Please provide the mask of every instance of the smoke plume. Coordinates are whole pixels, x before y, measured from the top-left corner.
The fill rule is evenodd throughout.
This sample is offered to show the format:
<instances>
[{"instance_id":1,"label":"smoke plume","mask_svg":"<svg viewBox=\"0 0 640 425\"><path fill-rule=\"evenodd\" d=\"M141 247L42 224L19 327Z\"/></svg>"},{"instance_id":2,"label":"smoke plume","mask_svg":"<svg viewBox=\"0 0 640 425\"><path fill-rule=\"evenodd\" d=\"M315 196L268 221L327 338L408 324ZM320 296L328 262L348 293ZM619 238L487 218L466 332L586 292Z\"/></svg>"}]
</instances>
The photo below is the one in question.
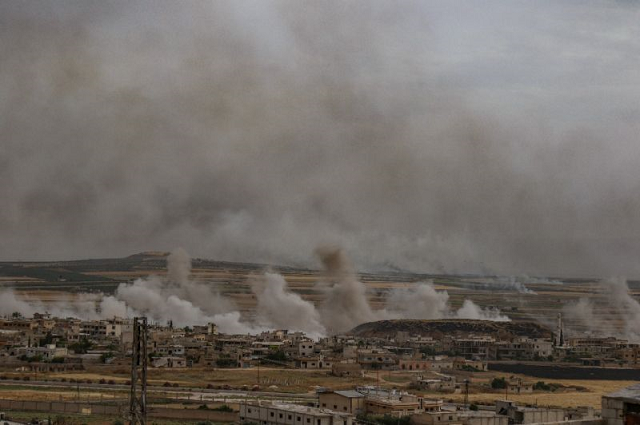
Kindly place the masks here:
<instances>
[{"instance_id":1,"label":"smoke plume","mask_svg":"<svg viewBox=\"0 0 640 425\"><path fill-rule=\"evenodd\" d=\"M168 250L181 245L198 257L273 264L311 265L309 255L318 243L340 245L352 254L356 268L397 268L417 271L561 274L640 275L637 180L640 80L638 2L492 2L479 8L476 1L267 1L40 1L0 1L0 200L0 258L9 260L120 256L147 250ZM357 319L371 317L363 305Z\"/></svg>"},{"instance_id":2,"label":"smoke plume","mask_svg":"<svg viewBox=\"0 0 640 425\"><path fill-rule=\"evenodd\" d=\"M327 333L325 327L321 322L321 315L312 303L304 300L297 294L289 291L287 283L281 275L272 273L266 273L253 279L252 288L257 298L256 315L259 322L274 328L302 331L313 337L323 336Z\"/></svg>"},{"instance_id":3,"label":"smoke plume","mask_svg":"<svg viewBox=\"0 0 640 425\"><path fill-rule=\"evenodd\" d=\"M567 318L574 321L583 328L587 329L590 333L598 335L605 334L625 338L633 342L640 342L640 303L629 292L629 288L625 278L611 278L600 282L599 287L601 293L597 300L598 304L598 310L606 312L606 317L597 316L595 303L591 299L581 298L576 302L568 305L562 310Z\"/></svg>"},{"instance_id":4,"label":"smoke plume","mask_svg":"<svg viewBox=\"0 0 640 425\"><path fill-rule=\"evenodd\" d=\"M369 303L366 286L361 282L341 249L335 248L320 248L316 252L324 267L324 277L317 284L326 297L318 307L291 291L283 276L269 272L251 278L251 287L257 301L254 317L243 317L231 301L218 293L211 285L191 280L191 259L184 249L177 249L167 257L167 276L152 276L119 285L113 296L97 296L83 293L65 302L43 304L35 300L20 301L11 290L3 290L0 299L0 314L7 315L17 311L26 316L47 311L58 317L78 317L84 319L101 319L144 315L160 323L172 322L178 326L203 325L209 323L217 324L221 332L230 334L255 333L269 329L285 329L304 332L313 338L347 331L362 323L376 320L409 318L418 319L460 318L490 320L510 320L496 311L481 308L467 299L460 310L453 311L448 304L449 294L445 291L436 291L431 283L421 284L414 288L393 290L387 298L385 308L374 310Z\"/></svg>"}]
</instances>

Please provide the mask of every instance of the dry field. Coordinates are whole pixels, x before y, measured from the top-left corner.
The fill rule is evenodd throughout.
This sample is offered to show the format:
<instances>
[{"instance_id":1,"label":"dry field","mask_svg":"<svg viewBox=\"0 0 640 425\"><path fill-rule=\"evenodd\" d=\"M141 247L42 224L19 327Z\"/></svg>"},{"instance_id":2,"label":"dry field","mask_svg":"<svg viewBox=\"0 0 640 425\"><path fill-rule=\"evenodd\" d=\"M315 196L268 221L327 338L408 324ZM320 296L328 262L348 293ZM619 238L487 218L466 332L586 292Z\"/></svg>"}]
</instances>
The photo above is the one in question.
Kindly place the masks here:
<instances>
[{"instance_id":1,"label":"dry field","mask_svg":"<svg viewBox=\"0 0 640 425\"><path fill-rule=\"evenodd\" d=\"M255 369L204 369L195 368L180 370L152 369L149 372L149 384L161 386L166 382L178 384L181 390L206 388L208 384L218 387L226 386L237 389L249 389L259 381L262 390L293 393L313 393L319 387L334 389L349 389L359 385L379 385L384 388L407 389L414 376L411 372L388 371L368 372L364 378L340 378L332 376L326 372L265 368ZM554 392L535 392L531 394L511 395L507 398L526 404L550 405L568 407L589 405L599 409L601 396L633 384L633 381L579 380L564 380L544 379L545 384L556 383L564 387ZM23 397L27 399L75 399L78 395L73 387L59 390L50 388L46 389L28 388L28 382L8 382L9 386L0 386L0 398ZM38 379L58 380L62 379L89 380L95 383L102 379L123 383L129 378L125 368L112 368L103 367L81 372L39 374ZM504 392L489 389L490 380L496 377L510 375L499 373L490 372L473 374L469 397L471 402L492 404L496 399L504 399ZM82 399L118 398L126 395L121 390L107 389L81 390ZM459 402L463 402L464 394L422 393L426 396ZM526 382L536 382L542 379L518 375ZM20 373L6 373L2 373L11 380L14 375L25 376Z\"/></svg>"}]
</instances>

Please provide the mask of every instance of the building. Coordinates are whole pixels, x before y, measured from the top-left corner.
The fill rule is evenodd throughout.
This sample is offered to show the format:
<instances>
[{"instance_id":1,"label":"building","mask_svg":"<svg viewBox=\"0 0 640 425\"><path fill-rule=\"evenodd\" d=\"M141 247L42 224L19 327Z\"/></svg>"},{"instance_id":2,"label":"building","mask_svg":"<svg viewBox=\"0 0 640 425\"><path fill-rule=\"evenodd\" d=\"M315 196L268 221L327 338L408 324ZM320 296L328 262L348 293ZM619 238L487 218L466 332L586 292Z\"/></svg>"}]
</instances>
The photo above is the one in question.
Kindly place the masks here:
<instances>
[{"instance_id":1,"label":"building","mask_svg":"<svg viewBox=\"0 0 640 425\"><path fill-rule=\"evenodd\" d=\"M507 416L509 419L509 424L533 424L553 422L561 422L565 420L565 411L562 409L526 407L517 406L514 401L504 400L497 400L495 414Z\"/></svg>"},{"instance_id":2,"label":"building","mask_svg":"<svg viewBox=\"0 0 640 425\"><path fill-rule=\"evenodd\" d=\"M54 344L50 344L42 347L23 347L18 350L18 353L24 355L28 358L39 356L44 360L51 360L57 357L65 357L68 355L68 351L66 347L58 347Z\"/></svg>"},{"instance_id":3,"label":"building","mask_svg":"<svg viewBox=\"0 0 640 425\"><path fill-rule=\"evenodd\" d=\"M356 376L354 377L362 376L362 369L359 363L352 362L337 362L332 364L332 375L340 377L351 377Z\"/></svg>"},{"instance_id":4,"label":"building","mask_svg":"<svg viewBox=\"0 0 640 425\"><path fill-rule=\"evenodd\" d=\"M253 423L261 425L353 425L353 417L348 414L337 412L331 410L290 404L264 403L258 404L240 404L240 421L244 423Z\"/></svg>"},{"instance_id":5,"label":"building","mask_svg":"<svg viewBox=\"0 0 640 425\"><path fill-rule=\"evenodd\" d=\"M347 391L336 391L322 392L318 394L319 407L329 409L340 412L345 412L353 415L357 415L364 412L364 402L365 398L364 394L353 390Z\"/></svg>"},{"instance_id":6,"label":"building","mask_svg":"<svg viewBox=\"0 0 640 425\"><path fill-rule=\"evenodd\" d=\"M365 412L369 415L388 415L398 417L409 416L427 411L439 411L442 407L442 400L426 400L421 397L409 394L392 394L388 397L381 394L374 395L367 395L365 399Z\"/></svg>"},{"instance_id":7,"label":"building","mask_svg":"<svg viewBox=\"0 0 640 425\"><path fill-rule=\"evenodd\" d=\"M602 397L602 418L606 421L608 425L640 425L640 384L636 384L619 391L606 395Z\"/></svg>"},{"instance_id":8,"label":"building","mask_svg":"<svg viewBox=\"0 0 640 425\"><path fill-rule=\"evenodd\" d=\"M398 361L398 368L401 370L407 370L411 371L414 370L431 370L431 360L421 359L410 359L400 358Z\"/></svg>"},{"instance_id":9,"label":"building","mask_svg":"<svg viewBox=\"0 0 640 425\"><path fill-rule=\"evenodd\" d=\"M464 423L460 419L457 412L447 411L429 411L418 414L411 416L411 424L414 425L461 425Z\"/></svg>"}]
</instances>

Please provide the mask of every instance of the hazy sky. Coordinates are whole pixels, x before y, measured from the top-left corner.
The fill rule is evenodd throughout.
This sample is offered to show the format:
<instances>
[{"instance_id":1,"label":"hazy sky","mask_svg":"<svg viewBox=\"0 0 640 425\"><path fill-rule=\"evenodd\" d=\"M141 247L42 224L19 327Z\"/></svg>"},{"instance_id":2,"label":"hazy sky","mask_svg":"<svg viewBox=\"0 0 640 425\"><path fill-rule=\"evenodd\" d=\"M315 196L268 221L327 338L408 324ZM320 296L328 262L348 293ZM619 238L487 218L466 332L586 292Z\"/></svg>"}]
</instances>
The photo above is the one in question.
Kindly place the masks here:
<instances>
[{"instance_id":1,"label":"hazy sky","mask_svg":"<svg viewBox=\"0 0 640 425\"><path fill-rule=\"evenodd\" d=\"M313 249L322 244L342 245L359 268L398 267L417 271L640 276L640 3L635 1L263 1L0 1L0 259L61 259L128 255L143 250L168 250L181 245L194 256L217 259L315 265Z\"/></svg>"}]
</instances>

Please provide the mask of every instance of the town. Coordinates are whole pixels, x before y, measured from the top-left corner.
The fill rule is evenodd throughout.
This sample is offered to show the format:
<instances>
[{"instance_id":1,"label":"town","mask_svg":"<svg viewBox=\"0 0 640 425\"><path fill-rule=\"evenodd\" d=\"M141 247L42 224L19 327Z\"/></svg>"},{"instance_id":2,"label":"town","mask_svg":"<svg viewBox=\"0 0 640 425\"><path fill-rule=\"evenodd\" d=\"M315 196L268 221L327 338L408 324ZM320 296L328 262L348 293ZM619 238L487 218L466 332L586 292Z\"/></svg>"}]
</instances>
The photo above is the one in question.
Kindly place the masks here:
<instances>
[{"instance_id":1,"label":"town","mask_svg":"<svg viewBox=\"0 0 640 425\"><path fill-rule=\"evenodd\" d=\"M132 356L144 356L144 374L150 376L148 401L159 390L188 404L182 411L164 407L166 400L148 408L149 416L276 424L347 425L353 423L383 423L391 417L416 424L463 424L502 425L520 423L611 420L611 408L594 406L536 406L516 401L519 396L581 390L518 375L485 378L494 371L554 366L588 375L600 370L609 376L617 372L636 380L640 374L640 344L612 337L565 337L561 315L553 333L540 326L519 326L518 330L528 329L533 335L517 335L501 332L482 333L483 321L433 321L434 331L429 335L400 331L382 336L360 336L357 328L349 334L313 339L300 332L277 330L256 334L230 335L220 333L215 323L185 327L149 323L142 328L132 319L85 320L54 317L47 313L35 313L32 318L16 313L0 320L0 385L49 385L60 390L59 399L32 403L24 400L0 400L0 408L9 417L12 410L28 411L75 412L101 412L127 417L127 388L136 386L131 374ZM190 370L197 371L201 379L185 385L172 379ZM327 377L308 387L300 377L310 372ZM245 377L236 381L208 379L225 372ZM208 407L208 402L224 407L225 412ZM604 397L602 403L616 403L615 399ZM80 386L88 395L84 402L80 394ZM476 394L483 394L485 400L473 401ZM453 328L450 332L441 332L442 326ZM143 330L145 338L135 336ZM95 378L73 378L88 375Z\"/></svg>"}]
</instances>

